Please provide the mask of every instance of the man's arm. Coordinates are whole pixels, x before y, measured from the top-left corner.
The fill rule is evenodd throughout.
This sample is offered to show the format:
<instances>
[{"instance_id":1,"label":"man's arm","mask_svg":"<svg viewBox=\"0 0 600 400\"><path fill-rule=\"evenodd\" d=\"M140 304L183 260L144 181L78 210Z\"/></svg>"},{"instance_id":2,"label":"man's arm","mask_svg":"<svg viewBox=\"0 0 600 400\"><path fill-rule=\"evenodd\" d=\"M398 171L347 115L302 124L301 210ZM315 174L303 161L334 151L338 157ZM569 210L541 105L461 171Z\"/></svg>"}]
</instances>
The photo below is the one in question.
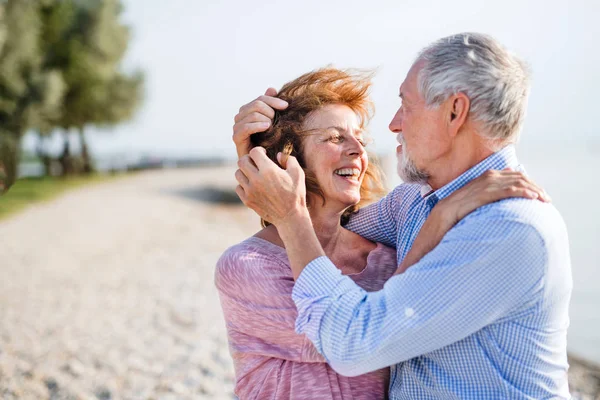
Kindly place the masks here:
<instances>
[{"instance_id":1,"label":"man's arm","mask_svg":"<svg viewBox=\"0 0 600 400\"><path fill-rule=\"evenodd\" d=\"M398 186L384 197L377 202L363 208L356 213L350 216L350 222L344 227L373 242L379 242L393 248L396 248L396 240L399 230L403 223L398 217L402 206L407 206L403 204L409 197L407 195L410 190L418 190L416 185L411 185L403 184Z\"/></svg>"},{"instance_id":2,"label":"man's arm","mask_svg":"<svg viewBox=\"0 0 600 400\"><path fill-rule=\"evenodd\" d=\"M534 228L519 221L493 216L493 208L485 207L466 218L447 234L438 246L403 274L392 277L380 292L367 293L341 274L326 257L321 257L309 264L296 282L292 295L299 312L295 330L307 335L336 371L344 375L354 376L394 364L443 347L462 339L505 316L528 296L534 298L542 289L546 252L543 240Z\"/></svg>"}]
</instances>

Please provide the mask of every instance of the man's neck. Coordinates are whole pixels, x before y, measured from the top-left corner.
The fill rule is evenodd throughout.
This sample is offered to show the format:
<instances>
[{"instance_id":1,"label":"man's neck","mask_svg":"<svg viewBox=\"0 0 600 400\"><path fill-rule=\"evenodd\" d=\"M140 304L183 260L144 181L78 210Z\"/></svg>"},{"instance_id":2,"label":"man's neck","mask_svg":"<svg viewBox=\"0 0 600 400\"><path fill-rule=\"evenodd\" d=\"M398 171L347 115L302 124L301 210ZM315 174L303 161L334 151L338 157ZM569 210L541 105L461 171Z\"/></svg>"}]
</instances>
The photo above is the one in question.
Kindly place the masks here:
<instances>
[{"instance_id":1,"label":"man's neck","mask_svg":"<svg viewBox=\"0 0 600 400\"><path fill-rule=\"evenodd\" d=\"M435 161L428 169L430 177L427 183L433 190L437 190L451 182L471 168L478 164L496 152L490 146L486 145L482 142L478 143L467 143L457 140L451 150L444 156Z\"/></svg>"}]
</instances>

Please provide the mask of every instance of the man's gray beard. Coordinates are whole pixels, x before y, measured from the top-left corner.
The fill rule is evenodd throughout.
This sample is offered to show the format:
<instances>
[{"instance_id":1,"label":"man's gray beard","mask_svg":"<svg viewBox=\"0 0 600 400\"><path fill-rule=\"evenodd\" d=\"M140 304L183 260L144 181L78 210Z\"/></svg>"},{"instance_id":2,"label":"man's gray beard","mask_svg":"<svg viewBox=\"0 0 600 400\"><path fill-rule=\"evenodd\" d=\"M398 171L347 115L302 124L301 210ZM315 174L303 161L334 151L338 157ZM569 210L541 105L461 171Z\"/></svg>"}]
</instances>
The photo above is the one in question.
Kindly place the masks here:
<instances>
[{"instance_id":1,"label":"man's gray beard","mask_svg":"<svg viewBox=\"0 0 600 400\"><path fill-rule=\"evenodd\" d=\"M426 184L430 177L428 173L422 170L418 169L411 159L405 154L399 155L398 166L397 171L399 175L403 182L407 183Z\"/></svg>"}]
</instances>

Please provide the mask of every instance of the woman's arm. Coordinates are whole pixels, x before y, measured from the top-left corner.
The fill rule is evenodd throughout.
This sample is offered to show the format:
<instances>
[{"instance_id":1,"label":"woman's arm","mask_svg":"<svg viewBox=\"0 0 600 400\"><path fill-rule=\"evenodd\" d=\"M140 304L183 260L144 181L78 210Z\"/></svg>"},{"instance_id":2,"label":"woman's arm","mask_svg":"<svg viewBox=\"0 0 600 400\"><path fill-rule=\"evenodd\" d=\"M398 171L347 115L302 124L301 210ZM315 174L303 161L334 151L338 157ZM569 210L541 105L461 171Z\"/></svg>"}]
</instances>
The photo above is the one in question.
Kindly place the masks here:
<instances>
[{"instance_id":1,"label":"woman's arm","mask_svg":"<svg viewBox=\"0 0 600 400\"><path fill-rule=\"evenodd\" d=\"M241 244L226 251L217 263L215 274L215 284L218 290L227 325L231 348L242 352L298 362L326 362L306 337L295 332L296 307L291 297L294 281L285 262L267 250Z\"/></svg>"},{"instance_id":2,"label":"woman's arm","mask_svg":"<svg viewBox=\"0 0 600 400\"><path fill-rule=\"evenodd\" d=\"M478 208L487 204L507 198L516 197L535 199L546 202L550 201L549 196L523 173L506 169L502 171L490 170L472 181L446 198L438 202L431 212L420 231L410 250L394 274L398 274L404 272L437 246L448 231L459 221Z\"/></svg>"}]
</instances>

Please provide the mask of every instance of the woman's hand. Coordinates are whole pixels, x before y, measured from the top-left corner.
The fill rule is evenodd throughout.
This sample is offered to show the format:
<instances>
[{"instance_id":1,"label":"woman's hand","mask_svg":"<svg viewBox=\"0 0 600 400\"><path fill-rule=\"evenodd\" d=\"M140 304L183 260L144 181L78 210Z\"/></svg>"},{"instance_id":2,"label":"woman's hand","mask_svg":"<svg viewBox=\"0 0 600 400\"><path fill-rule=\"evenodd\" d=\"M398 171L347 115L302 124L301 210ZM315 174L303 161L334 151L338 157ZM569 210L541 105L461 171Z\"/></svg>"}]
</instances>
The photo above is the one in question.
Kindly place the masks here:
<instances>
[{"instance_id":1,"label":"woman's hand","mask_svg":"<svg viewBox=\"0 0 600 400\"><path fill-rule=\"evenodd\" d=\"M441 213L452 226L469 214L481 206L504 199L517 197L535 199L545 202L550 202L550 198L543 189L538 186L528 177L522 173L507 169L500 171L494 170L487 171L479 177L473 180L466 185L438 203L434 208L439 208Z\"/></svg>"},{"instance_id":2,"label":"woman's hand","mask_svg":"<svg viewBox=\"0 0 600 400\"><path fill-rule=\"evenodd\" d=\"M238 158L248 154L251 148L250 136L253 134L266 131L270 126L275 114L275 109L280 110L287 108L288 102L275 97L277 93L276 89L270 88L261 96L240 108L238 113L234 119L235 123L233 127L233 140L236 146Z\"/></svg>"}]
</instances>

